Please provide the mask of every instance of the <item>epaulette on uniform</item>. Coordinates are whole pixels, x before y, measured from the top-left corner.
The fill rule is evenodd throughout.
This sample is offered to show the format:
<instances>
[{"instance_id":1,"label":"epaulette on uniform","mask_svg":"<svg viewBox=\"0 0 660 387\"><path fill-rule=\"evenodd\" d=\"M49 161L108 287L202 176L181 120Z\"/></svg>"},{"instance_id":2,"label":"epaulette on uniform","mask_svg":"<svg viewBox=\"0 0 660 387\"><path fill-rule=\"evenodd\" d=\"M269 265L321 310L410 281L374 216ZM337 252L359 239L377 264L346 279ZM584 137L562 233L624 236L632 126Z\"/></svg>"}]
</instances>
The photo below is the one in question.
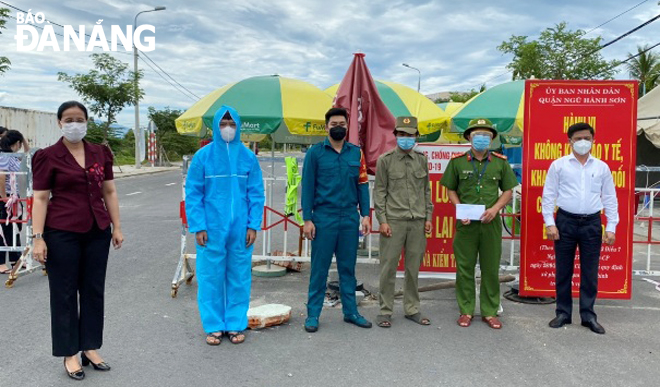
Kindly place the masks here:
<instances>
[{"instance_id":1,"label":"epaulette on uniform","mask_svg":"<svg viewBox=\"0 0 660 387\"><path fill-rule=\"evenodd\" d=\"M467 151L465 152L456 154L451 157L451 159L453 159L461 157L466 155L469 151Z\"/></svg>"},{"instance_id":2,"label":"epaulette on uniform","mask_svg":"<svg viewBox=\"0 0 660 387\"><path fill-rule=\"evenodd\" d=\"M491 152L492 155L498 158L505 160L507 160L507 156L504 155L496 152Z\"/></svg>"},{"instance_id":3,"label":"epaulette on uniform","mask_svg":"<svg viewBox=\"0 0 660 387\"><path fill-rule=\"evenodd\" d=\"M396 148L394 148L382 154L381 157L388 156L394 154L394 153L396 150Z\"/></svg>"}]
</instances>

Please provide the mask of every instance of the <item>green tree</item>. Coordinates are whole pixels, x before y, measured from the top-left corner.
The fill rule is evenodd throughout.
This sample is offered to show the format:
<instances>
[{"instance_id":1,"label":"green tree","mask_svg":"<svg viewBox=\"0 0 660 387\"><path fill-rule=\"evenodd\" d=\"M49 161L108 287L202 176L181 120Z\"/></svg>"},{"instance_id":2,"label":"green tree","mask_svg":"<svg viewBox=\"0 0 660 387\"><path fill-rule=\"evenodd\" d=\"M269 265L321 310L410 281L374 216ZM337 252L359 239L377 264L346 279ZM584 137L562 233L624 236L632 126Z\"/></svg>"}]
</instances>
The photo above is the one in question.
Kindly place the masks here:
<instances>
[{"instance_id":1,"label":"green tree","mask_svg":"<svg viewBox=\"0 0 660 387\"><path fill-rule=\"evenodd\" d=\"M640 88L639 93L640 97L655 87L660 83L660 55L652 51L648 51L648 45L644 46L645 47L638 46L638 56L627 61L626 66L630 76L640 82ZM628 58L633 57L633 54L628 53Z\"/></svg>"},{"instance_id":2,"label":"green tree","mask_svg":"<svg viewBox=\"0 0 660 387\"><path fill-rule=\"evenodd\" d=\"M486 85L482 84L479 90L472 89L467 92L450 92L450 96L449 101L452 102L459 102L464 103L468 101L475 96L482 92L486 91Z\"/></svg>"},{"instance_id":3,"label":"green tree","mask_svg":"<svg viewBox=\"0 0 660 387\"><path fill-rule=\"evenodd\" d=\"M601 44L601 37L590 39L584 37L584 30L568 31L566 22L562 22L552 28L548 28L542 32L538 40L529 41L527 36L513 36L496 48L505 54L513 54L513 60L506 67L513 71L513 80L534 78L541 79L612 79L615 72L613 67L618 63L614 61L606 61L598 51Z\"/></svg>"},{"instance_id":4,"label":"green tree","mask_svg":"<svg viewBox=\"0 0 660 387\"><path fill-rule=\"evenodd\" d=\"M192 155L199 147L199 138L180 135L175 127L175 120L184 113L179 110L174 110L167 107L158 111L153 107L148 107L149 119L154 122L157 128L156 132L157 144L163 147L169 160L179 160L185 155Z\"/></svg>"},{"instance_id":5,"label":"green tree","mask_svg":"<svg viewBox=\"0 0 660 387\"><path fill-rule=\"evenodd\" d=\"M5 8L0 8L0 36L2 33L2 29L5 29L6 20L10 13L9 9ZM6 57L0 55L0 76L4 73L9 70L11 64L10 60Z\"/></svg>"},{"instance_id":6,"label":"green tree","mask_svg":"<svg viewBox=\"0 0 660 387\"><path fill-rule=\"evenodd\" d=\"M103 139L106 144L111 124L116 122L116 116L127 106L133 106L144 97L144 91L136 85L142 77L142 72L135 73L128 70L129 65L106 53L102 54L94 54L90 56L94 63L95 69L86 74L69 75L63 72L58 72L58 80L69 83L71 87L81 96L91 112L104 119L103 132Z\"/></svg>"}]
</instances>

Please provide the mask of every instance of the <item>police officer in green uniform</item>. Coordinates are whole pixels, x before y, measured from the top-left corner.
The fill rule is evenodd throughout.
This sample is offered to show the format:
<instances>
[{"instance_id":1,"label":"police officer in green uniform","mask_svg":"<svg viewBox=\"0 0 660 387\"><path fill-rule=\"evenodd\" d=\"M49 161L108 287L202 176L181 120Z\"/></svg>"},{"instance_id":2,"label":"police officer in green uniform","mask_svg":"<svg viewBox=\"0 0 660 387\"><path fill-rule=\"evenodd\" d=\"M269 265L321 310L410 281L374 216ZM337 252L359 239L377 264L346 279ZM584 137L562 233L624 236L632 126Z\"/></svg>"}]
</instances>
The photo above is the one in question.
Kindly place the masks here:
<instances>
[{"instance_id":1,"label":"police officer in green uniform","mask_svg":"<svg viewBox=\"0 0 660 387\"><path fill-rule=\"evenodd\" d=\"M503 326L497 315L500 299L499 268L502 249L502 224L499 212L512 198L512 189L519 184L505 156L488 150L497 133L490 120L483 118L471 120L464 134L465 139L470 141L472 146L470 150L451 159L440 183L447 188L449 198L453 204L484 204L486 209L479 221L464 219L457 220L456 232L453 244L457 267L456 296L460 311L458 325L468 328L473 317L475 306L475 268L478 256L481 270L480 305L482 318L492 329L499 329Z\"/></svg>"},{"instance_id":2,"label":"police officer in green uniform","mask_svg":"<svg viewBox=\"0 0 660 387\"><path fill-rule=\"evenodd\" d=\"M433 207L430 188L427 157L422 153L413 149L419 135L416 117L398 117L394 134L397 140L397 147L382 155L378 159L374 190L373 194L375 213L380 225L380 252L381 266L379 299L380 305L380 313L377 318L377 326L390 328L393 309L396 272L403 249L405 255L404 306L405 317L422 325L430 325L430 320L421 314L418 287L418 279L419 269L426 250L426 234L431 232Z\"/></svg>"}]
</instances>

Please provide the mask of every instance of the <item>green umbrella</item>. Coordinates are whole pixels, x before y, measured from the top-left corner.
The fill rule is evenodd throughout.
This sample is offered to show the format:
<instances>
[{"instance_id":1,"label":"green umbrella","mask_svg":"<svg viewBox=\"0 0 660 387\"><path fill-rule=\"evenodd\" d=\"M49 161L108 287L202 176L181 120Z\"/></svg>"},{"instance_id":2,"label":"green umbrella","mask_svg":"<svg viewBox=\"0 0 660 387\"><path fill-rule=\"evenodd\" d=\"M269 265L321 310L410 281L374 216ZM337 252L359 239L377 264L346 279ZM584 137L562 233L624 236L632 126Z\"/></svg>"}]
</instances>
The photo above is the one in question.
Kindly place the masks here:
<instances>
[{"instance_id":1,"label":"green umbrella","mask_svg":"<svg viewBox=\"0 0 660 387\"><path fill-rule=\"evenodd\" d=\"M477 118L487 118L494 124L500 135L498 137L502 143L509 144L520 144L522 136L524 112L524 94L525 80L520 80L497 85L477 95L467 102L452 118L452 132L463 133L467 128L471 120Z\"/></svg>"},{"instance_id":2,"label":"green umbrella","mask_svg":"<svg viewBox=\"0 0 660 387\"><path fill-rule=\"evenodd\" d=\"M203 137L210 131L215 113L222 105L231 106L236 109L241 117L242 125L241 129L242 135L250 136L272 134L280 130L285 130L290 134L305 136L325 136L324 114L332 105L332 98L317 87L302 81L273 75L252 77L217 89L198 101L176 120L178 133Z\"/></svg>"}]
</instances>

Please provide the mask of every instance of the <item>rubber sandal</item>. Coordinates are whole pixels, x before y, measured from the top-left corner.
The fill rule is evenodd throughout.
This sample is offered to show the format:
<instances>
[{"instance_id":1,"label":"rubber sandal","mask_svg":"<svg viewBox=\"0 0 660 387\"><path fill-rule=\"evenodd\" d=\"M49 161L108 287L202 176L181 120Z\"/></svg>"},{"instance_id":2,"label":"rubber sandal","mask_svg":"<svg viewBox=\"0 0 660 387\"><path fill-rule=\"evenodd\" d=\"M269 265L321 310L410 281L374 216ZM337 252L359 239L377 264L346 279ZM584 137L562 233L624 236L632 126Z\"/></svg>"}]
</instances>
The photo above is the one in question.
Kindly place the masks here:
<instances>
[{"instance_id":1,"label":"rubber sandal","mask_svg":"<svg viewBox=\"0 0 660 387\"><path fill-rule=\"evenodd\" d=\"M210 345L211 346L217 346L221 344L222 343L222 339L223 337L221 333L219 336L212 333L209 334L207 334L206 339L206 344ZM209 339L211 339L214 341L209 341ZM220 333L218 332L213 332L216 333Z\"/></svg>"},{"instance_id":2,"label":"rubber sandal","mask_svg":"<svg viewBox=\"0 0 660 387\"><path fill-rule=\"evenodd\" d=\"M391 323L391 315L377 315L376 320L377 326L384 328L389 328L392 326Z\"/></svg>"},{"instance_id":3,"label":"rubber sandal","mask_svg":"<svg viewBox=\"0 0 660 387\"><path fill-rule=\"evenodd\" d=\"M490 328L495 329L500 329L502 328L502 324L500 320L499 320L497 316L489 316L487 317L482 317L482 321L486 322L489 326Z\"/></svg>"},{"instance_id":4,"label":"rubber sandal","mask_svg":"<svg viewBox=\"0 0 660 387\"><path fill-rule=\"evenodd\" d=\"M469 315L460 315L459 319L457 321L458 325L462 327L469 327L473 318L473 316Z\"/></svg>"},{"instance_id":5,"label":"rubber sandal","mask_svg":"<svg viewBox=\"0 0 660 387\"><path fill-rule=\"evenodd\" d=\"M412 315L405 315L405 318L415 322L418 324L422 325L427 326L431 324L430 319L424 316L419 312Z\"/></svg>"},{"instance_id":6,"label":"rubber sandal","mask_svg":"<svg viewBox=\"0 0 660 387\"><path fill-rule=\"evenodd\" d=\"M245 340L245 334L241 331L237 331L239 332L227 332L226 334L232 344L240 344L244 342ZM237 338L242 335L243 337L243 339L239 339L239 341L234 341L234 339L238 339Z\"/></svg>"}]
</instances>

